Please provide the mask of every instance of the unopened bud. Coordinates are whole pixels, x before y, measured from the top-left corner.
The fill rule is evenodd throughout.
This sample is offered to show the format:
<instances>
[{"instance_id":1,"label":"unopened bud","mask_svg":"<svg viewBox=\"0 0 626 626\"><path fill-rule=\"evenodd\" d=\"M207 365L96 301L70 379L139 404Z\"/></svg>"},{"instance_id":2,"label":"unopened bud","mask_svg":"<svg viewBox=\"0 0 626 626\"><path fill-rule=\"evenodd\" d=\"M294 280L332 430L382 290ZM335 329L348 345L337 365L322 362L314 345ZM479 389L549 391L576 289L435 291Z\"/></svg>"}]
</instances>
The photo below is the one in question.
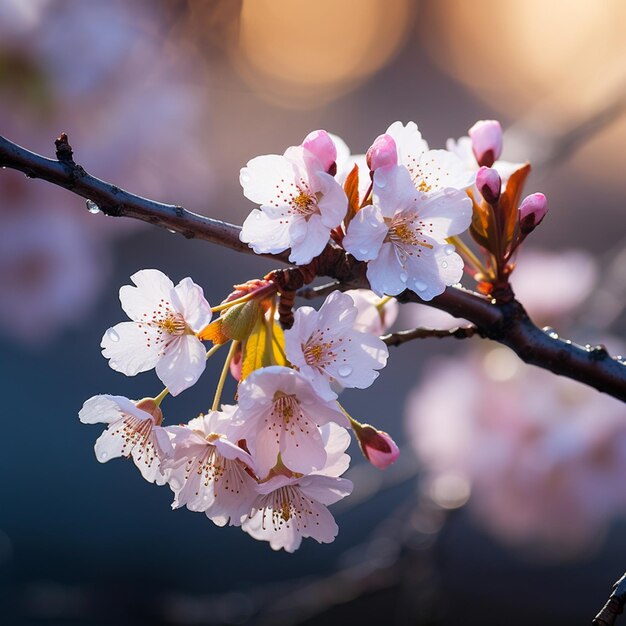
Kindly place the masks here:
<instances>
[{"instance_id":1,"label":"unopened bud","mask_svg":"<svg viewBox=\"0 0 626 626\"><path fill-rule=\"evenodd\" d=\"M153 416L155 421L155 425L161 425L163 420L163 416L162 411L157 403L156 403L154 398L144 398L136 402L135 405L141 410Z\"/></svg>"},{"instance_id":2,"label":"unopened bud","mask_svg":"<svg viewBox=\"0 0 626 626\"><path fill-rule=\"evenodd\" d=\"M486 202L492 205L495 205L499 199L501 192L501 177L495 169L483 166L481 166L476 175L476 185Z\"/></svg>"},{"instance_id":3,"label":"unopened bud","mask_svg":"<svg viewBox=\"0 0 626 626\"><path fill-rule=\"evenodd\" d=\"M378 136L366 153L366 161L371 173L381 167L392 165L397 165L397 149L395 141L391 135L387 134L383 134Z\"/></svg>"},{"instance_id":4,"label":"unopened bud","mask_svg":"<svg viewBox=\"0 0 626 626\"><path fill-rule=\"evenodd\" d=\"M308 134L303 141L302 146L316 156L321 163L327 173L335 164L337 157L337 150L335 144L327 131L323 130L316 130Z\"/></svg>"},{"instance_id":5,"label":"unopened bud","mask_svg":"<svg viewBox=\"0 0 626 626\"><path fill-rule=\"evenodd\" d=\"M473 152L478 163L481 166L491 167L495 161L499 158L502 152L503 139L501 126L499 122L495 120L482 120L477 122L469 129L468 133L471 139Z\"/></svg>"},{"instance_id":6,"label":"unopened bud","mask_svg":"<svg viewBox=\"0 0 626 626\"><path fill-rule=\"evenodd\" d=\"M547 205L547 200L544 194L540 193L535 193L526 197L522 202L519 208L519 223L522 234L526 235L536 228L546 215L548 210Z\"/></svg>"},{"instance_id":7,"label":"unopened bud","mask_svg":"<svg viewBox=\"0 0 626 626\"><path fill-rule=\"evenodd\" d=\"M243 357L243 353L242 344L238 343L236 347L232 358L229 366L230 372L232 376L236 381L240 381L242 375Z\"/></svg>"},{"instance_id":8,"label":"unopened bud","mask_svg":"<svg viewBox=\"0 0 626 626\"><path fill-rule=\"evenodd\" d=\"M372 465L380 469L384 469L395 462L399 456L400 452L398 447L388 433L379 430L368 424L359 424L352 420L352 427L357 437L361 449L364 455Z\"/></svg>"}]
</instances>

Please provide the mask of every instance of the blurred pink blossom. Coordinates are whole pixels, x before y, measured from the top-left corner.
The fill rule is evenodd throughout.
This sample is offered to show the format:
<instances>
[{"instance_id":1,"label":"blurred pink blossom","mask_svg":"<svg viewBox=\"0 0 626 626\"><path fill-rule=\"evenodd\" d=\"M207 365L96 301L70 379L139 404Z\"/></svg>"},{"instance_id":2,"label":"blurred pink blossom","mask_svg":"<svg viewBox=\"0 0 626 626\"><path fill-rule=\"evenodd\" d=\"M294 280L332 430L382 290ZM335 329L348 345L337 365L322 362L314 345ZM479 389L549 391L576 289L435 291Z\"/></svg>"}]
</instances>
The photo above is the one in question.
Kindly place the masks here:
<instances>
[{"instance_id":1,"label":"blurred pink blossom","mask_svg":"<svg viewBox=\"0 0 626 626\"><path fill-rule=\"evenodd\" d=\"M411 443L423 466L425 489L444 507L458 495L459 485L464 485L472 514L479 523L501 540L512 545L541 551L543 557L572 556L595 546L613 518L626 512L626 492L622 486L626 469L626 408L618 401L580 384L525 365L508 349L499 347L484 353L475 353L460 359L441 360L431 368L407 402L406 425Z\"/></svg>"}]
</instances>

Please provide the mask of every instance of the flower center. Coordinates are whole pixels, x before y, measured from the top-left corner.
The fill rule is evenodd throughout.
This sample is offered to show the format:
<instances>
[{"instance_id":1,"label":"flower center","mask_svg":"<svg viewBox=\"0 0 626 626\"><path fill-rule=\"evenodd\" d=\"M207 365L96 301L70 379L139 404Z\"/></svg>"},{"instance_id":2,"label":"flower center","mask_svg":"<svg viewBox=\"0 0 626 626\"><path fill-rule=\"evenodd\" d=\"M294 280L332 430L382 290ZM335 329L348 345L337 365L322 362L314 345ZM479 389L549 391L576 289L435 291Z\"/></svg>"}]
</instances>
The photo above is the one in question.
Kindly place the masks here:
<instances>
[{"instance_id":1,"label":"flower center","mask_svg":"<svg viewBox=\"0 0 626 626\"><path fill-rule=\"evenodd\" d=\"M156 322L157 326L165 331L169 334L175 336L180 336L186 333L187 329L187 325L181 313L169 313L167 316L161 319Z\"/></svg>"},{"instance_id":2,"label":"flower center","mask_svg":"<svg viewBox=\"0 0 626 626\"><path fill-rule=\"evenodd\" d=\"M282 392L277 392L274 402L274 410L285 424L289 424L295 415L299 414L299 406L295 397L296 396L282 394Z\"/></svg>"},{"instance_id":3,"label":"flower center","mask_svg":"<svg viewBox=\"0 0 626 626\"><path fill-rule=\"evenodd\" d=\"M424 179L422 179L416 184L416 188L421 192L426 193L430 192L432 188L432 186L427 183Z\"/></svg>"},{"instance_id":4,"label":"flower center","mask_svg":"<svg viewBox=\"0 0 626 626\"><path fill-rule=\"evenodd\" d=\"M407 222L402 221L393 225L389 231L388 238L390 242L413 245L417 245L418 241L415 231L411 228Z\"/></svg>"}]
</instances>

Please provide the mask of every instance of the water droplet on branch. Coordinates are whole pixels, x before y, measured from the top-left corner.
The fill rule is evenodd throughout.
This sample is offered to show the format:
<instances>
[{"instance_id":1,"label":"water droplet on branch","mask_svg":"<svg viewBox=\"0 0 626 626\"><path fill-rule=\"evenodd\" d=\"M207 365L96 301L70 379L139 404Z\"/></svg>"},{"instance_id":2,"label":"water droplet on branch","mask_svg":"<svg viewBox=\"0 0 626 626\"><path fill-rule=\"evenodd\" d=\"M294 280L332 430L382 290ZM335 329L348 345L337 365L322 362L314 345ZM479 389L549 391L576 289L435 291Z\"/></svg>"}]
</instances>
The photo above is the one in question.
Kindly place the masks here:
<instances>
[{"instance_id":1,"label":"water droplet on branch","mask_svg":"<svg viewBox=\"0 0 626 626\"><path fill-rule=\"evenodd\" d=\"M100 213L100 207L93 201L89 199L87 200L86 201L86 205L87 209L90 213L95 214Z\"/></svg>"}]
</instances>

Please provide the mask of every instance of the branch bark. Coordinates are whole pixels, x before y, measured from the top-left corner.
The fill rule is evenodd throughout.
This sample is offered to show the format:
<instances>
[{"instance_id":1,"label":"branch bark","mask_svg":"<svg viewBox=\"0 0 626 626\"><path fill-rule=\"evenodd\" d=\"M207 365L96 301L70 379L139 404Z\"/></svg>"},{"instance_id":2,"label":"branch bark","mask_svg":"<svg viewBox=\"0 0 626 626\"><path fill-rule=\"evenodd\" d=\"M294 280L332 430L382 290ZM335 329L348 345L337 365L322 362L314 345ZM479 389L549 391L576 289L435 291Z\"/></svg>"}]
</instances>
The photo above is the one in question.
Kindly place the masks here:
<instances>
[{"instance_id":1,"label":"branch bark","mask_svg":"<svg viewBox=\"0 0 626 626\"><path fill-rule=\"evenodd\" d=\"M524 361L586 384L626 402L626 365L621 361L611 357L603 346L583 347L561 339L533 324L522 305L514 299L504 303L494 302L480 295L464 289L449 287L444 293L428 302L421 300L418 295L407 290L397 297L400 302L412 301L427 304L468 320L475 326L478 334L508 346ZM22 171L28 178L40 178L96 203L102 212L110 216L123 216L141 220L179 233L188 238L197 238L229 248L238 252L252 253L251 249L239 239L240 227L191 212L180 206L162 203L135 195L89 174L76 162L66 136L62 135L57 141L56 159L49 159L28 150L0 136L0 166ZM314 264L317 274L337 279L336 288L368 288L364 265L330 244ZM294 291L310 281L311 268L293 268L281 271L283 284L291 284ZM275 255L262 255L288 264L288 252ZM316 291L305 290L305 298Z\"/></svg>"},{"instance_id":2,"label":"branch bark","mask_svg":"<svg viewBox=\"0 0 626 626\"><path fill-rule=\"evenodd\" d=\"M592 621L592 626L613 626L617 618L623 611L626 604L626 573L613 585L613 590L608 600L604 606Z\"/></svg>"},{"instance_id":3,"label":"branch bark","mask_svg":"<svg viewBox=\"0 0 626 626\"><path fill-rule=\"evenodd\" d=\"M467 326L461 326L447 330L442 330L427 328L418 328L390 333L381 337L381 339L386 345L396 347L414 339L437 338L451 338L462 339L469 338L480 333L476 326L471 325Z\"/></svg>"}]
</instances>

